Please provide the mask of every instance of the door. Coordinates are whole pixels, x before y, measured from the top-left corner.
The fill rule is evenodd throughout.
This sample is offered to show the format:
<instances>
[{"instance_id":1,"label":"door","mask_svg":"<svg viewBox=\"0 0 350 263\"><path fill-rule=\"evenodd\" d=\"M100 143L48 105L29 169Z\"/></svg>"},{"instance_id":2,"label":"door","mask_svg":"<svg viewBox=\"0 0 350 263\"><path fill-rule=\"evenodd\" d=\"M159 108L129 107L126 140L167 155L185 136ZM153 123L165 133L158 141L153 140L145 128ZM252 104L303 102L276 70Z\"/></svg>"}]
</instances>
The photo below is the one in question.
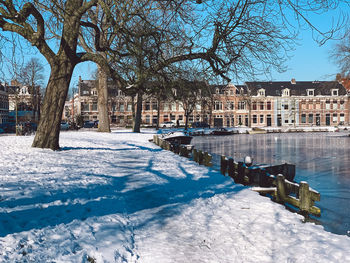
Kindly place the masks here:
<instances>
[{"instance_id":1,"label":"door","mask_svg":"<svg viewBox=\"0 0 350 263\"><path fill-rule=\"evenodd\" d=\"M330 116L330 114L326 114L326 125L329 126L330 126L331 121Z\"/></svg>"},{"instance_id":2,"label":"door","mask_svg":"<svg viewBox=\"0 0 350 263\"><path fill-rule=\"evenodd\" d=\"M267 126L271 126L272 125L271 116L272 115L267 115L267 120L266 118L267 122Z\"/></svg>"}]
</instances>

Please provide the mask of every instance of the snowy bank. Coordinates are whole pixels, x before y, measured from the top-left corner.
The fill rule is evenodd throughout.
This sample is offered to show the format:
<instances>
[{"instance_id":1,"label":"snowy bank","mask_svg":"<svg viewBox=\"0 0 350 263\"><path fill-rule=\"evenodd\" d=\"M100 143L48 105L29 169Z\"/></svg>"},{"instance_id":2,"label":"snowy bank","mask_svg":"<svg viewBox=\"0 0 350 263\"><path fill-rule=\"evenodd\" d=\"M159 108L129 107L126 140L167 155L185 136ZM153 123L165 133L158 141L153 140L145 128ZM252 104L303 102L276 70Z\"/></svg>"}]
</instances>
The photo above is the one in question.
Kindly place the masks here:
<instances>
[{"instance_id":1,"label":"snowy bank","mask_svg":"<svg viewBox=\"0 0 350 263\"><path fill-rule=\"evenodd\" d=\"M182 157L161 149L147 140L153 137L151 133L134 134L126 131L116 131L110 134L103 134L95 132L61 132L60 144L63 150L56 152L44 149L35 149L30 147L33 137L0 136L0 262L100 262L350 262L350 238L326 232L322 227L310 223L302 224L302 217L240 185L235 185L231 179Z\"/></svg>"}]
</instances>

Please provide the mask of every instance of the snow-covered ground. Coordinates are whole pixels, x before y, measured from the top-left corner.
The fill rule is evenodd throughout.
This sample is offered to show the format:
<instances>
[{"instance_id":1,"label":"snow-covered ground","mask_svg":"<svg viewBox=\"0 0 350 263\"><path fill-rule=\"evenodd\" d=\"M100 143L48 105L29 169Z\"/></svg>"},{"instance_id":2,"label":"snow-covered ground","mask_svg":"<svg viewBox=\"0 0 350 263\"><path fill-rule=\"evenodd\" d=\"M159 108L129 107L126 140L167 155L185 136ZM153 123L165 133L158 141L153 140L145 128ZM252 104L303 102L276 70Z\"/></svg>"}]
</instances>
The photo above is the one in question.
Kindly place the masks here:
<instances>
[{"instance_id":1,"label":"snow-covered ground","mask_svg":"<svg viewBox=\"0 0 350 263\"><path fill-rule=\"evenodd\" d=\"M150 133L134 134L127 131L115 131L109 135L95 132L62 132L60 139L61 151L30 148L33 137L0 136L0 262L191 262L350 262L350 238L326 232L322 227L309 223L302 223L302 217L240 185L235 185L230 178L162 149L147 141L154 136Z\"/></svg>"}]
</instances>

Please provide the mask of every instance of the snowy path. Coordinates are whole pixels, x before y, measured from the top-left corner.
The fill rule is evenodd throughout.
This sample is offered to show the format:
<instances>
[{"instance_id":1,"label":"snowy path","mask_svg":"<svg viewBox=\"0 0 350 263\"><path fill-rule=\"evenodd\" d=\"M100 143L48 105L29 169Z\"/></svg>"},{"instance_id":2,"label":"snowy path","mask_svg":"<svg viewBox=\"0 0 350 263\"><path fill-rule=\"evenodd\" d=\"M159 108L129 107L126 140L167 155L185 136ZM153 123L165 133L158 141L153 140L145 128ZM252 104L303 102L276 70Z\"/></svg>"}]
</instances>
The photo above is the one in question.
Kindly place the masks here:
<instances>
[{"instance_id":1,"label":"snowy path","mask_svg":"<svg viewBox=\"0 0 350 263\"><path fill-rule=\"evenodd\" d=\"M240 185L236 185L228 178L179 156L163 150L148 141L152 134L134 134L124 131L116 131L111 134L101 134L93 132L61 132L61 152L30 148L33 137L0 136L0 262L88 262L93 259L97 262L311 262L350 262L350 238L325 232L321 227L310 223L302 224L300 216L289 212L282 207Z\"/></svg>"}]
</instances>

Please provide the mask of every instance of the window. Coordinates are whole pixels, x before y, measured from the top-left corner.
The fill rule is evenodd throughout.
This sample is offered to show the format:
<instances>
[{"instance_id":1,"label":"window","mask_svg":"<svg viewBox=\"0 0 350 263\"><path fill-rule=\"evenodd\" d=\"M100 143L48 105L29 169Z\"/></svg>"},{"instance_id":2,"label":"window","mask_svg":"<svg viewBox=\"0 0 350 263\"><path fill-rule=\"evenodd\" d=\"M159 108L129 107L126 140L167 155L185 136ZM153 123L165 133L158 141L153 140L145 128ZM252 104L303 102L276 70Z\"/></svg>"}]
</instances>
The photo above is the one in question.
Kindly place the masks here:
<instances>
[{"instance_id":1,"label":"window","mask_svg":"<svg viewBox=\"0 0 350 263\"><path fill-rule=\"evenodd\" d=\"M227 102L227 109L230 110L234 110L234 103L232 100L231 102Z\"/></svg>"},{"instance_id":2,"label":"window","mask_svg":"<svg viewBox=\"0 0 350 263\"><path fill-rule=\"evenodd\" d=\"M302 103L301 107L304 111L307 107L308 106L304 103Z\"/></svg>"},{"instance_id":3,"label":"window","mask_svg":"<svg viewBox=\"0 0 350 263\"><path fill-rule=\"evenodd\" d=\"M150 109L151 105L150 101L146 101L145 104L145 110L148 111L151 109L151 107Z\"/></svg>"},{"instance_id":4,"label":"window","mask_svg":"<svg viewBox=\"0 0 350 263\"><path fill-rule=\"evenodd\" d=\"M312 125L313 121L313 114L309 114L308 119L308 123L311 123Z\"/></svg>"},{"instance_id":5,"label":"window","mask_svg":"<svg viewBox=\"0 0 350 263\"><path fill-rule=\"evenodd\" d=\"M116 111L117 110L117 106L116 103L113 103L112 106L112 111Z\"/></svg>"},{"instance_id":6,"label":"window","mask_svg":"<svg viewBox=\"0 0 350 263\"><path fill-rule=\"evenodd\" d=\"M345 104L343 100L341 100L340 103L340 109L343 110L345 109Z\"/></svg>"},{"instance_id":7,"label":"window","mask_svg":"<svg viewBox=\"0 0 350 263\"><path fill-rule=\"evenodd\" d=\"M338 118L337 113L333 113L333 123L337 123L338 122Z\"/></svg>"},{"instance_id":8,"label":"window","mask_svg":"<svg viewBox=\"0 0 350 263\"><path fill-rule=\"evenodd\" d=\"M264 110L264 102L262 100L259 104L260 106L260 110Z\"/></svg>"},{"instance_id":9,"label":"window","mask_svg":"<svg viewBox=\"0 0 350 263\"><path fill-rule=\"evenodd\" d=\"M234 96L234 89L230 89L230 95L233 96Z\"/></svg>"},{"instance_id":10,"label":"window","mask_svg":"<svg viewBox=\"0 0 350 263\"><path fill-rule=\"evenodd\" d=\"M331 93L333 97L334 96L338 96L338 89L332 89Z\"/></svg>"},{"instance_id":11,"label":"window","mask_svg":"<svg viewBox=\"0 0 350 263\"><path fill-rule=\"evenodd\" d=\"M307 96L314 96L314 89L307 89Z\"/></svg>"},{"instance_id":12,"label":"window","mask_svg":"<svg viewBox=\"0 0 350 263\"><path fill-rule=\"evenodd\" d=\"M333 107L332 105L333 109L337 109L338 108L337 105L337 100L333 100Z\"/></svg>"},{"instance_id":13,"label":"window","mask_svg":"<svg viewBox=\"0 0 350 263\"><path fill-rule=\"evenodd\" d=\"M128 102L130 103L127 103L127 111L132 111L132 103Z\"/></svg>"},{"instance_id":14,"label":"window","mask_svg":"<svg viewBox=\"0 0 350 263\"><path fill-rule=\"evenodd\" d=\"M169 121L168 116L169 115L163 115L163 118L164 122Z\"/></svg>"},{"instance_id":15,"label":"window","mask_svg":"<svg viewBox=\"0 0 350 263\"><path fill-rule=\"evenodd\" d=\"M284 104L283 107L284 110L288 110L289 109L289 105L288 104Z\"/></svg>"},{"instance_id":16,"label":"window","mask_svg":"<svg viewBox=\"0 0 350 263\"><path fill-rule=\"evenodd\" d=\"M258 92L258 96L265 96L265 89L259 89Z\"/></svg>"},{"instance_id":17,"label":"window","mask_svg":"<svg viewBox=\"0 0 350 263\"><path fill-rule=\"evenodd\" d=\"M260 123L264 123L264 115L260 115Z\"/></svg>"},{"instance_id":18,"label":"window","mask_svg":"<svg viewBox=\"0 0 350 263\"><path fill-rule=\"evenodd\" d=\"M257 110L257 102L253 101L255 102L252 102L252 110Z\"/></svg>"},{"instance_id":19,"label":"window","mask_svg":"<svg viewBox=\"0 0 350 263\"><path fill-rule=\"evenodd\" d=\"M282 96L289 96L290 94L290 90L286 88L286 89L283 90Z\"/></svg>"},{"instance_id":20,"label":"window","mask_svg":"<svg viewBox=\"0 0 350 263\"><path fill-rule=\"evenodd\" d=\"M122 112L124 112L124 103L120 103L119 107L119 111Z\"/></svg>"},{"instance_id":21,"label":"window","mask_svg":"<svg viewBox=\"0 0 350 263\"><path fill-rule=\"evenodd\" d=\"M166 103L164 105L164 111L168 111L169 109L169 105L170 104Z\"/></svg>"},{"instance_id":22,"label":"window","mask_svg":"<svg viewBox=\"0 0 350 263\"><path fill-rule=\"evenodd\" d=\"M257 115L253 115L252 122L253 120L253 124L256 124L257 122Z\"/></svg>"},{"instance_id":23,"label":"window","mask_svg":"<svg viewBox=\"0 0 350 263\"><path fill-rule=\"evenodd\" d=\"M215 101L215 110L222 110L222 102L220 101Z\"/></svg>"},{"instance_id":24,"label":"window","mask_svg":"<svg viewBox=\"0 0 350 263\"><path fill-rule=\"evenodd\" d=\"M155 112L158 108L158 103L155 101L153 101L152 104L152 110L155 110Z\"/></svg>"},{"instance_id":25,"label":"window","mask_svg":"<svg viewBox=\"0 0 350 263\"><path fill-rule=\"evenodd\" d=\"M239 101L238 104L238 110L244 110L245 108L245 102L243 101Z\"/></svg>"},{"instance_id":26,"label":"window","mask_svg":"<svg viewBox=\"0 0 350 263\"><path fill-rule=\"evenodd\" d=\"M317 110L320 110L321 108L320 102L317 102L316 105L315 105Z\"/></svg>"},{"instance_id":27,"label":"window","mask_svg":"<svg viewBox=\"0 0 350 263\"><path fill-rule=\"evenodd\" d=\"M92 106L92 111L97 111L98 110L97 105L97 103L93 103Z\"/></svg>"},{"instance_id":28,"label":"window","mask_svg":"<svg viewBox=\"0 0 350 263\"><path fill-rule=\"evenodd\" d=\"M326 100L326 109L329 110L330 108L330 101L328 100Z\"/></svg>"},{"instance_id":29,"label":"window","mask_svg":"<svg viewBox=\"0 0 350 263\"><path fill-rule=\"evenodd\" d=\"M172 111L176 111L176 104L174 101L171 105L171 109Z\"/></svg>"},{"instance_id":30,"label":"window","mask_svg":"<svg viewBox=\"0 0 350 263\"><path fill-rule=\"evenodd\" d=\"M345 117L344 113L341 113L340 116L340 123L343 125L345 121Z\"/></svg>"},{"instance_id":31,"label":"window","mask_svg":"<svg viewBox=\"0 0 350 263\"><path fill-rule=\"evenodd\" d=\"M145 123L146 122L148 125L150 122L150 115L146 115Z\"/></svg>"},{"instance_id":32,"label":"window","mask_svg":"<svg viewBox=\"0 0 350 263\"><path fill-rule=\"evenodd\" d=\"M311 103L309 104L308 105L308 109L311 110L313 109L313 104Z\"/></svg>"},{"instance_id":33,"label":"window","mask_svg":"<svg viewBox=\"0 0 350 263\"><path fill-rule=\"evenodd\" d=\"M267 110L271 110L271 102L269 101L267 101L267 105L266 106Z\"/></svg>"},{"instance_id":34,"label":"window","mask_svg":"<svg viewBox=\"0 0 350 263\"><path fill-rule=\"evenodd\" d=\"M301 117L301 123L306 123L306 114L302 114Z\"/></svg>"},{"instance_id":35,"label":"window","mask_svg":"<svg viewBox=\"0 0 350 263\"><path fill-rule=\"evenodd\" d=\"M242 119L242 115L239 115L238 118L238 125L242 125L243 124Z\"/></svg>"}]
</instances>

